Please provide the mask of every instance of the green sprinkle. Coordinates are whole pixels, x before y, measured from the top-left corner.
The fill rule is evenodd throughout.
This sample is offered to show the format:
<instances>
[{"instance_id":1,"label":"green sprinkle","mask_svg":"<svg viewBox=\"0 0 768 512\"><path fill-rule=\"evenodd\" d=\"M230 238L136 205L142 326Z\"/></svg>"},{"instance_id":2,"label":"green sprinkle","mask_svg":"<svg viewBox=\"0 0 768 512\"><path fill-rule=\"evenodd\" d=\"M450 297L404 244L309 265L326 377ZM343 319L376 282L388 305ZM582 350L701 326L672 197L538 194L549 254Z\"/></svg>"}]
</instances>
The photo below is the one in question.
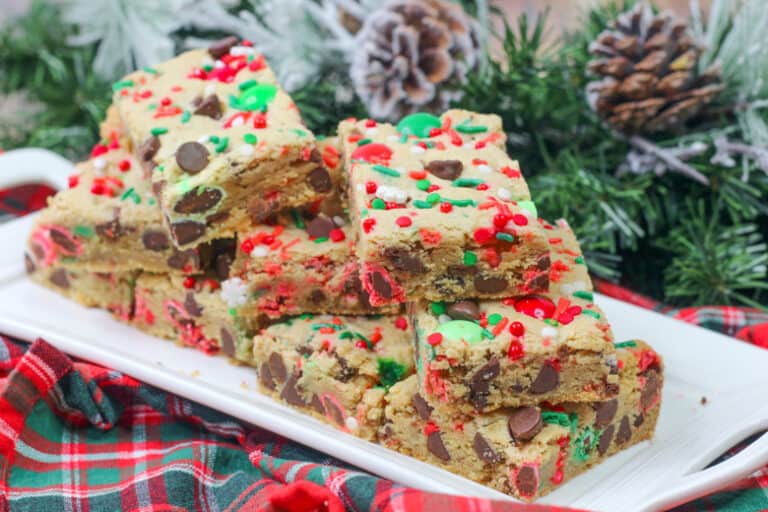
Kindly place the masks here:
<instances>
[{"instance_id":1,"label":"green sprinkle","mask_svg":"<svg viewBox=\"0 0 768 512\"><path fill-rule=\"evenodd\" d=\"M154 170L161 173L164 172L165 166L163 165L158 165Z\"/></svg>"},{"instance_id":2,"label":"green sprinkle","mask_svg":"<svg viewBox=\"0 0 768 512\"><path fill-rule=\"evenodd\" d=\"M438 315L444 314L446 310L444 303L440 302L433 302L430 306L433 313L433 314Z\"/></svg>"},{"instance_id":3,"label":"green sprinkle","mask_svg":"<svg viewBox=\"0 0 768 512\"><path fill-rule=\"evenodd\" d=\"M238 85L239 90L243 91L255 85L257 85L257 81L255 80L248 80L244 82L243 82Z\"/></svg>"},{"instance_id":4,"label":"green sprinkle","mask_svg":"<svg viewBox=\"0 0 768 512\"><path fill-rule=\"evenodd\" d=\"M339 336L340 339L349 339L353 338L353 336L352 332L348 331L343 331Z\"/></svg>"},{"instance_id":5,"label":"green sprinkle","mask_svg":"<svg viewBox=\"0 0 768 512\"><path fill-rule=\"evenodd\" d=\"M258 139L256 135L251 133L246 133L243 137L244 142L245 142L249 144L253 144L257 143Z\"/></svg>"},{"instance_id":6,"label":"green sprinkle","mask_svg":"<svg viewBox=\"0 0 768 512\"><path fill-rule=\"evenodd\" d=\"M168 132L168 129L163 127L155 127L150 130L150 132L153 136L157 136L165 134Z\"/></svg>"},{"instance_id":7,"label":"green sprinkle","mask_svg":"<svg viewBox=\"0 0 768 512\"><path fill-rule=\"evenodd\" d=\"M150 103L147 108L148 108L149 111L155 111L158 107L159 106L155 103Z\"/></svg>"},{"instance_id":8,"label":"green sprinkle","mask_svg":"<svg viewBox=\"0 0 768 512\"><path fill-rule=\"evenodd\" d=\"M426 201L433 205L441 201L441 197L438 193L434 192L429 194L426 198Z\"/></svg>"},{"instance_id":9,"label":"green sprinkle","mask_svg":"<svg viewBox=\"0 0 768 512\"><path fill-rule=\"evenodd\" d=\"M304 130L297 128L295 128L290 131L300 137L305 137L307 136L307 132Z\"/></svg>"},{"instance_id":10,"label":"green sprinkle","mask_svg":"<svg viewBox=\"0 0 768 512\"><path fill-rule=\"evenodd\" d=\"M423 209L428 209L432 208L433 204L427 201L419 200L415 200L414 199L413 204L416 208Z\"/></svg>"},{"instance_id":11,"label":"green sprinkle","mask_svg":"<svg viewBox=\"0 0 768 512\"><path fill-rule=\"evenodd\" d=\"M460 124L455 126L455 130L460 133L472 134L477 133L485 133L488 129L486 126L476 125Z\"/></svg>"},{"instance_id":12,"label":"green sprinkle","mask_svg":"<svg viewBox=\"0 0 768 512\"><path fill-rule=\"evenodd\" d=\"M616 349L625 348L633 348L637 346L637 345L636 341L632 340L629 341L621 342L614 345Z\"/></svg>"},{"instance_id":13,"label":"green sprinkle","mask_svg":"<svg viewBox=\"0 0 768 512\"><path fill-rule=\"evenodd\" d=\"M478 260L478 258L476 254L470 251L465 251L463 257L464 265L468 266L472 266L476 264Z\"/></svg>"},{"instance_id":14,"label":"green sprinkle","mask_svg":"<svg viewBox=\"0 0 768 512\"><path fill-rule=\"evenodd\" d=\"M360 139L357 143L357 146L363 146L371 143L372 141L372 139L368 138L362 138L364 139Z\"/></svg>"},{"instance_id":15,"label":"green sprinkle","mask_svg":"<svg viewBox=\"0 0 768 512\"><path fill-rule=\"evenodd\" d=\"M598 431L594 429L590 424L582 430L577 438L573 442L575 446L574 448L573 457L577 462L584 462L588 460L598 442L600 436Z\"/></svg>"},{"instance_id":16,"label":"green sprinkle","mask_svg":"<svg viewBox=\"0 0 768 512\"><path fill-rule=\"evenodd\" d=\"M580 290L573 293L573 296L579 298L590 301L591 302L594 300L593 295L593 293L588 291L582 290Z\"/></svg>"},{"instance_id":17,"label":"green sprinkle","mask_svg":"<svg viewBox=\"0 0 768 512\"><path fill-rule=\"evenodd\" d=\"M233 317L236 317L237 315L235 308L229 308L228 311L229 315Z\"/></svg>"},{"instance_id":18,"label":"green sprinkle","mask_svg":"<svg viewBox=\"0 0 768 512\"><path fill-rule=\"evenodd\" d=\"M400 172L396 170L382 165L377 164L372 166L372 169L380 173L388 176L397 177L401 176Z\"/></svg>"},{"instance_id":19,"label":"green sprinkle","mask_svg":"<svg viewBox=\"0 0 768 512\"><path fill-rule=\"evenodd\" d=\"M574 261L578 264L585 264L585 261L583 257L581 256L577 256Z\"/></svg>"},{"instance_id":20,"label":"green sprinkle","mask_svg":"<svg viewBox=\"0 0 768 512\"><path fill-rule=\"evenodd\" d=\"M308 320L314 318L314 315L310 313L304 313L300 315L299 314L299 319L306 320Z\"/></svg>"},{"instance_id":21,"label":"green sprinkle","mask_svg":"<svg viewBox=\"0 0 768 512\"><path fill-rule=\"evenodd\" d=\"M151 206L155 206L156 204L156 200L152 197L150 197L148 201L148 204Z\"/></svg>"},{"instance_id":22,"label":"green sprinkle","mask_svg":"<svg viewBox=\"0 0 768 512\"><path fill-rule=\"evenodd\" d=\"M158 74L158 71L152 67L146 66L142 68L144 72L155 75Z\"/></svg>"},{"instance_id":23,"label":"green sprinkle","mask_svg":"<svg viewBox=\"0 0 768 512\"><path fill-rule=\"evenodd\" d=\"M341 328L340 326L332 323L316 323L311 325L311 330L316 331L323 328L327 328L329 327L335 330L340 330Z\"/></svg>"},{"instance_id":24,"label":"green sprinkle","mask_svg":"<svg viewBox=\"0 0 768 512\"><path fill-rule=\"evenodd\" d=\"M190 191L192 187L188 178L185 178L176 184L176 187L179 192L179 193L183 194Z\"/></svg>"},{"instance_id":25,"label":"green sprinkle","mask_svg":"<svg viewBox=\"0 0 768 512\"><path fill-rule=\"evenodd\" d=\"M382 210L386 209L386 205L385 201L380 198L374 198L371 204L372 208L378 210Z\"/></svg>"},{"instance_id":26,"label":"green sprinkle","mask_svg":"<svg viewBox=\"0 0 768 512\"><path fill-rule=\"evenodd\" d=\"M191 119L191 113L187 110L185 110L182 114L181 118L181 122L185 124L186 123Z\"/></svg>"},{"instance_id":27,"label":"green sprinkle","mask_svg":"<svg viewBox=\"0 0 768 512\"><path fill-rule=\"evenodd\" d=\"M213 65L209 64L207 64L202 66L203 70L207 72L211 72L214 68Z\"/></svg>"},{"instance_id":28,"label":"green sprinkle","mask_svg":"<svg viewBox=\"0 0 768 512\"><path fill-rule=\"evenodd\" d=\"M293 209L291 213L295 226L300 229L304 229L305 225L304 220L298 211L299 210Z\"/></svg>"},{"instance_id":29,"label":"green sprinkle","mask_svg":"<svg viewBox=\"0 0 768 512\"><path fill-rule=\"evenodd\" d=\"M216 135L212 135L208 137L209 142L210 142L214 144L218 144L219 143L221 139L217 136Z\"/></svg>"},{"instance_id":30,"label":"green sprinkle","mask_svg":"<svg viewBox=\"0 0 768 512\"><path fill-rule=\"evenodd\" d=\"M443 198L441 201L450 203L454 206L459 207L476 206L476 202L471 199L453 199Z\"/></svg>"},{"instance_id":31,"label":"green sprinkle","mask_svg":"<svg viewBox=\"0 0 768 512\"><path fill-rule=\"evenodd\" d=\"M218 144L214 148L217 153L221 153L225 151L227 149L229 141L229 137L223 137Z\"/></svg>"},{"instance_id":32,"label":"green sprinkle","mask_svg":"<svg viewBox=\"0 0 768 512\"><path fill-rule=\"evenodd\" d=\"M430 181L426 179L421 179L416 182L416 186L419 190L426 191L428 190L431 185Z\"/></svg>"},{"instance_id":33,"label":"green sprinkle","mask_svg":"<svg viewBox=\"0 0 768 512\"><path fill-rule=\"evenodd\" d=\"M378 371L381 384L388 388L403 379L407 374L407 367L391 358L378 358Z\"/></svg>"},{"instance_id":34,"label":"green sprinkle","mask_svg":"<svg viewBox=\"0 0 768 512\"><path fill-rule=\"evenodd\" d=\"M493 313L487 317L488 324L492 325L496 325L503 319L502 315L497 313Z\"/></svg>"},{"instance_id":35,"label":"green sprinkle","mask_svg":"<svg viewBox=\"0 0 768 512\"><path fill-rule=\"evenodd\" d=\"M541 416L542 422L546 424L552 424L561 426L565 428L569 428L571 424L570 418L567 413L562 412L548 411L542 411Z\"/></svg>"},{"instance_id":36,"label":"green sprinkle","mask_svg":"<svg viewBox=\"0 0 768 512\"><path fill-rule=\"evenodd\" d=\"M483 337L487 339L493 339L494 337L493 333L486 329L482 329L482 331L481 332Z\"/></svg>"},{"instance_id":37,"label":"green sprinkle","mask_svg":"<svg viewBox=\"0 0 768 512\"><path fill-rule=\"evenodd\" d=\"M123 89L132 87L136 84L131 80L121 80L123 81L118 81L114 83L113 82L112 88L114 92L116 92Z\"/></svg>"},{"instance_id":38,"label":"green sprinkle","mask_svg":"<svg viewBox=\"0 0 768 512\"><path fill-rule=\"evenodd\" d=\"M140 196L136 193L133 187L131 187L124 192L121 197L121 200L132 199L135 204L140 204L141 200Z\"/></svg>"},{"instance_id":39,"label":"green sprinkle","mask_svg":"<svg viewBox=\"0 0 768 512\"><path fill-rule=\"evenodd\" d=\"M78 225L73 230L74 234L84 238L89 238L93 237L95 233L94 229L88 226Z\"/></svg>"},{"instance_id":40,"label":"green sprinkle","mask_svg":"<svg viewBox=\"0 0 768 512\"><path fill-rule=\"evenodd\" d=\"M330 239L327 237L319 237L314 240L315 243L322 243L327 241Z\"/></svg>"},{"instance_id":41,"label":"green sprinkle","mask_svg":"<svg viewBox=\"0 0 768 512\"><path fill-rule=\"evenodd\" d=\"M593 310L587 309L583 309L581 314L587 315L599 320L602 316L600 314Z\"/></svg>"},{"instance_id":42,"label":"green sprinkle","mask_svg":"<svg viewBox=\"0 0 768 512\"><path fill-rule=\"evenodd\" d=\"M452 185L456 187L475 187L480 184L484 183L484 180L475 178L458 178L452 182Z\"/></svg>"},{"instance_id":43,"label":"green sprinkle","mask_svg":"<svg viewBox=\"0 0 768 512\"><path fill-rule=\"evenodd\" d=\"M507 233L499 232L495 234L496 239L505 241L510 242L514 242L515 238L513 235Z\"/></svg>"},{"instance_id":44,"label":"green sprinkle","mask_svg":"<svg viewBox=\"0 0 768 512\"><path fill-rule=\"evenodd\" d=\"M522 200L517 202L517 204L521 209L525 210L530 213L535 217L538 217L537 209L534 202L529 200Z\"/></svg>"}]
</instances>

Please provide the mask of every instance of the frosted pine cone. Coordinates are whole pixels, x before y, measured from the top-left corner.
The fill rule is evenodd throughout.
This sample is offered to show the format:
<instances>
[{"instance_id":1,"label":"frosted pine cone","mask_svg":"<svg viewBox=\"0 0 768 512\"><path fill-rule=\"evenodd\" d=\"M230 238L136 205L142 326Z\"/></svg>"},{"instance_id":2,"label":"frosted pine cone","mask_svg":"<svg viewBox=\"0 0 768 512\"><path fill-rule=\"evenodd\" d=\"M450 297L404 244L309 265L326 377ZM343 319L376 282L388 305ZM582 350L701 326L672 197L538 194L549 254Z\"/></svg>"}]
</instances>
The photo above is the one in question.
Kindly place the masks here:
<instances>
[{"instance_id":1,"label":"frosted pine cone","mask_svg":"<svg viewBox=\"0 0 768 512\"><path fill-rule=\"evenodd\" d=\"M480 54L475 21L466 14L460 6L439 0L395 0L369 15L358 35L350 72L357 93L366 105L372 118L395 120L415 111L439 112L446 109L451 101L461 96L460 87L466 80L467 73L477 65Z\"/></svg>"}]
</instances>

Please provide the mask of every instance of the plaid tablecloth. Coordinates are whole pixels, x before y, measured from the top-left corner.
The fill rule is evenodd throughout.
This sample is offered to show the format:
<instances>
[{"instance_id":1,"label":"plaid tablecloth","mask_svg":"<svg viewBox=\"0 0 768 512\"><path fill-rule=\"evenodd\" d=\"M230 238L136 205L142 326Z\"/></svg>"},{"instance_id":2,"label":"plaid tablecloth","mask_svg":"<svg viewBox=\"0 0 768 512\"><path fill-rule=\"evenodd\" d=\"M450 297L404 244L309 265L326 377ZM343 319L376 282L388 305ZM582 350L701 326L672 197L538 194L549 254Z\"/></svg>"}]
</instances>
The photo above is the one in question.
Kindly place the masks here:
<instances>
[{"instance_id":1,"label":"plaid tablecloth","mask_svg":"<svg viewBox=\"0 0 768 512\"><path fill-rule=\"evenodd\" d=\"M70 358L41 339L31 345L0 336L0 511L58 511L97 512L118 510L172 512L187 510L354 511L555 511L563 508L513 504L435 494L408 488L360 471L326 455L283 438L278 434L245 425L224 414L152 387L113 370ZM680 319L725 332L768 348L768 315L754 310L721 307L669 310L654 302L608 283L598 283L602 292L670 314ZM727 490L679 507L678 511L722 510L749 511L768 510L768 467L749 478L732 484ZM30 186L10 191L0 191L0 218L22 214L44 204L46 190Z\"/></svg>"}]
</instances>

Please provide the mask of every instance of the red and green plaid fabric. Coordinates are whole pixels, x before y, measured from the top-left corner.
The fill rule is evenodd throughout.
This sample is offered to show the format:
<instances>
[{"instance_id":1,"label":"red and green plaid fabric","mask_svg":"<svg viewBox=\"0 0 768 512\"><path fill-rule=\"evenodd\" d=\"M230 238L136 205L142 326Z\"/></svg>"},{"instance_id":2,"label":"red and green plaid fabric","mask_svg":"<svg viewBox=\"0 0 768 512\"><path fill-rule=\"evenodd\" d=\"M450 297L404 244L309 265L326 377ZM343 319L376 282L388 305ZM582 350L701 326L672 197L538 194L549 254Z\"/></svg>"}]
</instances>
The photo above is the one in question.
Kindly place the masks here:
<instances>
[{"instance_id":1,"label":"red and green plaid fabric","mask_svg":"<svg viewBox=\"0 0 768 512\"><path fill-rule=\"evenodd\" d=\"M435 494L407 488L360 471L330 457L269 432L249 426L216 411L152 387L113 370L72 359L40 339L31 345L0 337L0 511L52 511L95 512L119 510L175 512L185 510L354 511L479 511L566 510L550 507L513 504ZM671 309L610 283L597 283L601 292L768 347L768 314L754 310L726 307ZM711 510L747 511L768 510L768 467L721 492L674 509L680 512ZM42 187L27 186L0 192L0 219L21 214L41 207L48 192Z\"/></svg>"}]
</instances>

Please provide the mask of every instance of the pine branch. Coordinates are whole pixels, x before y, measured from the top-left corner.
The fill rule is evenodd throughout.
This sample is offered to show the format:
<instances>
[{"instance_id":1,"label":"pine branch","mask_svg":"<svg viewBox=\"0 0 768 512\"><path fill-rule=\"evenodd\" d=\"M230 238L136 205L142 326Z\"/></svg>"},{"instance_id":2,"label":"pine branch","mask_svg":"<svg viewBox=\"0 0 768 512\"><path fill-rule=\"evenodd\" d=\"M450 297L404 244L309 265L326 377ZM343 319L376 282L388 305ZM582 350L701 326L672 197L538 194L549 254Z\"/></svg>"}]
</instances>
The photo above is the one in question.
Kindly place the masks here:
<instances>
[{"instance_id":1,"label":"pine branch","mask_svg":"<svg viewBox=\"0 0 768 512\"><path fill-rule=\"evenodd\" d=\"M709 179L691 166L687 164L672 152L664 149L658 146L652 142L642 137L636 135L629 138L630 145L644 152L651 154L664 163L668 169L686 176L704 185L709 185Z\"/></svg>"}]
</instances>

